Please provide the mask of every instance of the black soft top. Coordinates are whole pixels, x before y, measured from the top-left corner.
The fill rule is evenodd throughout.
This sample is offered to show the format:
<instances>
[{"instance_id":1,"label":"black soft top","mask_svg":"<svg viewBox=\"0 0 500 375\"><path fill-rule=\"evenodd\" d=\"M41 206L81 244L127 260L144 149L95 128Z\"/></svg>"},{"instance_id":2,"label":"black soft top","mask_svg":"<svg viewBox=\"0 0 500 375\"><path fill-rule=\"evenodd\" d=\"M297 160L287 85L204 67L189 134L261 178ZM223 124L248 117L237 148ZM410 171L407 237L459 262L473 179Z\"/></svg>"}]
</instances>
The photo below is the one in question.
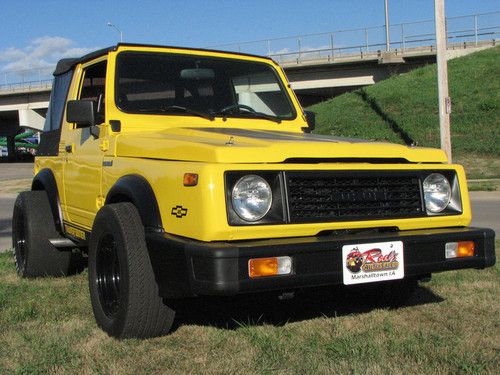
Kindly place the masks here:
<instances>
[{"instance_id":1,"label":"black soft top","mask_svg":"<svg viewBox=\"0 0 500 375\"><path fill-rule=\"evenodd\" d=\"M79 58L66 58L59 60L59 61L53 74L55 76L61 75L73 69L77 64L86 62L101 56L106 55L109 51L114 51L120 46L127 46L150 47L157 47L175 49L188 49L201 51L214 52L219 52L231 54L263 58L267 59L272 60L270 57L264 56L226 51L196 48L182 47L171 46L157 45L143 44L125 43L119 43L118 45L98 50L85 55Z\"/></svg>"},{"instance_id":2,"label":"black soft top","mask_svg":"<svg viewBox=\"0 0 500 375\"><path fill-rule=\"evenodd\" d=\"M85 55L79 58L66 58L59 60L59 61L53 74L55 76L61 75L73 69L77 64L86 62L98 57L102 56L113 50L114 50L118 47L114 46L103 49L98 50Z\"/></svg>"}]
</instances>

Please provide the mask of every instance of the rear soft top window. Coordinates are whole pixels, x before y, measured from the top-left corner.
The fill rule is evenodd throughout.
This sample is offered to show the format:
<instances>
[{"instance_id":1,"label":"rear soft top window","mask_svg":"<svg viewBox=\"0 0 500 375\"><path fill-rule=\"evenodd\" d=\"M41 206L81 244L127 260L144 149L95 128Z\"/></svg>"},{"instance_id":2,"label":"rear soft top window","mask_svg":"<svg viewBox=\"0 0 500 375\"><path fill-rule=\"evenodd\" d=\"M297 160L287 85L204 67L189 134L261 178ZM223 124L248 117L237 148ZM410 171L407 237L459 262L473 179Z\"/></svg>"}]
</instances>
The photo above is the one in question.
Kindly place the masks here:
<instances>
[{"instance_id":1,"label":"rear soft top window","mask_svg":"<svg viewBox=\"0 0 500 375\"><path fill-rule=\"evenodd\" d=\"M48 109L44 126L44 132L55 130L60 128L62 122L62 118L70 84L73 76L73 69L63 74L56 76L54 80Z\"/></svg>"}]
</instances>

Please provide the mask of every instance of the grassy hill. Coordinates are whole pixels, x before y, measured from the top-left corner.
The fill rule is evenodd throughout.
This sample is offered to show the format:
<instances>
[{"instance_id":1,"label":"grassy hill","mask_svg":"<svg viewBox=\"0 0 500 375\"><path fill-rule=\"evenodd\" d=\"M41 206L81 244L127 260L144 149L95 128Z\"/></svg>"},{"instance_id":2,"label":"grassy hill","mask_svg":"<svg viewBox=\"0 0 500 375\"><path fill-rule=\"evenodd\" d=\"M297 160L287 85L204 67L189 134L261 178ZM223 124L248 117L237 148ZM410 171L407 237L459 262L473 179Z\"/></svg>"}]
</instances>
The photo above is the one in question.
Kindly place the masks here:
<instances>
[{"instance_id":1,"label":"grassy hill","mask_svg":"<svg viewBox=\"0 0 500 375\"><path fill-rule=\"evenodd\" d=\"M307 108L317 113L317 128L316 133L404 143L405 138L409 137L414 140L421 146L439 147L439 123L437 101L437 78L436 65L432 64L401 75L394 76L377 84L354 91ZM500 176L500 46L490 49L452 60L448 62L450 95L452 100L451 128L454 160L471 166L474 175L485 177ZM482 168L477 169L480 163Z\"/></svg>"}]
</instances>

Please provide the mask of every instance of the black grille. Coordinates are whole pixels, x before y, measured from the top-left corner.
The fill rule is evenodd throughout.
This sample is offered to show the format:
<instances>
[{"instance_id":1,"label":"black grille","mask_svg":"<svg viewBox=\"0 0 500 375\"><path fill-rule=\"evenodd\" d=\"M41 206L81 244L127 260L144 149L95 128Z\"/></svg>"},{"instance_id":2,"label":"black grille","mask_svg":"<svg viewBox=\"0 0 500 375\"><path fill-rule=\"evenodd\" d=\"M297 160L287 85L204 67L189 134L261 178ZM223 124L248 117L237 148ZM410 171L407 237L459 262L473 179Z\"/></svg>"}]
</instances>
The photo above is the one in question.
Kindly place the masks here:
<instances>
[{"instance_id":1,"label":"black grille","mask_svg":"<svg viewBox=\"0 0 500 375\"><path fill-rule=\"evenodd\" d=\"M425 212L423 211L419 176L402 172L382 175L372 172L367 173L359 172L326 172L322 173L314 172L287 172L286 176L289 216L291 223L378 219L425 216Z\"/></svg>"}]
</instances>

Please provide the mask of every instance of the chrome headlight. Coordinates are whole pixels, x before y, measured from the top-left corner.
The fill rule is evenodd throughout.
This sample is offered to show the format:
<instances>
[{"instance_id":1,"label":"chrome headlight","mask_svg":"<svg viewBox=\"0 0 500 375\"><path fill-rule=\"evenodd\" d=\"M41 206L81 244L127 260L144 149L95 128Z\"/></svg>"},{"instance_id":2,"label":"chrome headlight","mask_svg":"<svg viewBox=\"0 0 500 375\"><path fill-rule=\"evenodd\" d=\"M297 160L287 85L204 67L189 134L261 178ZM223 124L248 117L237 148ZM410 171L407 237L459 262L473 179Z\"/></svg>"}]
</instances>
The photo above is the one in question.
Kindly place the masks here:
<instances>
[{"instance_id":1,"label":"chrome headlight","mask_svg":"<svg viewBox=\"0 0 500 375\"><path fill-rule=\"evenodd\" d=\"M447 207L450 202L451 196L451 189L450 184L446 178L442 175L438 173L433 173L426 177L423 183L423 187L425 204L427 211L431 213L438 213L443 211Z\"/></svg>"},{"instance_id":2,"label":"chrome headlight","mask_svg":"<svg viewBox=\"0 0 500 375\"><path fill-rule=\"evenodd\" d=\"M272 191L270 186L264 178L256 175L246 175L237 181L232 190L231 199L234 210L240 218L246 221L252 222L260 220L267 214L271 207L272 201Z\"/></svg>"}]
</instances>

